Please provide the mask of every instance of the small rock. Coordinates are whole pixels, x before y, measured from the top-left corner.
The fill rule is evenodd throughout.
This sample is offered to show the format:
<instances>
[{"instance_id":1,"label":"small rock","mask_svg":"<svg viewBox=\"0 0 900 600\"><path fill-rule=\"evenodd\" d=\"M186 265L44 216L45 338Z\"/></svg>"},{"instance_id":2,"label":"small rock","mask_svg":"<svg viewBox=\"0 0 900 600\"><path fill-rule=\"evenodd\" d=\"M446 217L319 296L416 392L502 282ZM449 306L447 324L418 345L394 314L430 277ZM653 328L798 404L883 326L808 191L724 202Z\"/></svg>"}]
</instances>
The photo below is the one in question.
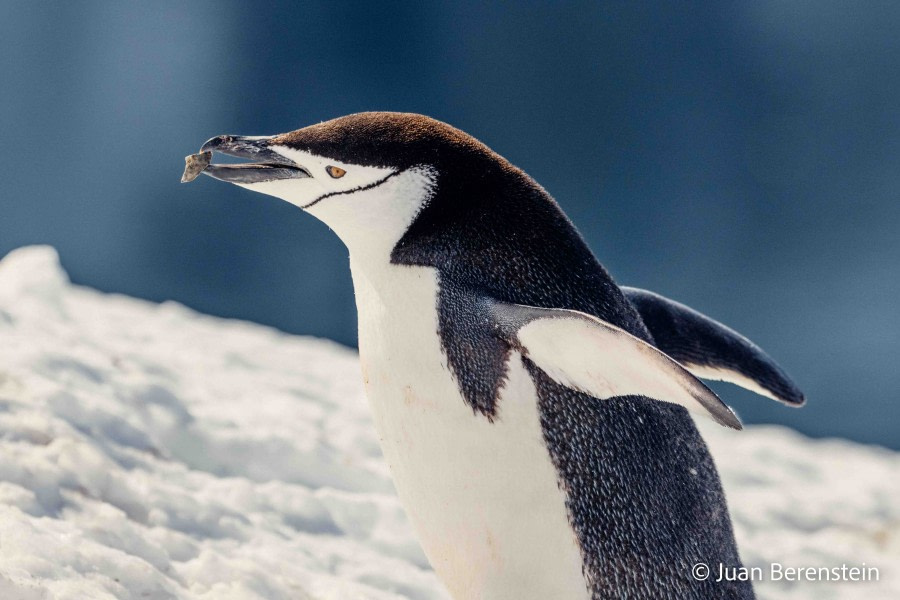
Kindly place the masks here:
<instances>
[{"instance_id":1,"label":"small rock","mask_svg":"<svg viewBox=\"0 0 900 600\"><path fill-rule=\"evenodd\" d=\"M185 169L181 179L182 183L190 182L197 178L206 168L210 163L212 152L202 152L194 154L185 157Z\"/></svg>"}]
</instances>

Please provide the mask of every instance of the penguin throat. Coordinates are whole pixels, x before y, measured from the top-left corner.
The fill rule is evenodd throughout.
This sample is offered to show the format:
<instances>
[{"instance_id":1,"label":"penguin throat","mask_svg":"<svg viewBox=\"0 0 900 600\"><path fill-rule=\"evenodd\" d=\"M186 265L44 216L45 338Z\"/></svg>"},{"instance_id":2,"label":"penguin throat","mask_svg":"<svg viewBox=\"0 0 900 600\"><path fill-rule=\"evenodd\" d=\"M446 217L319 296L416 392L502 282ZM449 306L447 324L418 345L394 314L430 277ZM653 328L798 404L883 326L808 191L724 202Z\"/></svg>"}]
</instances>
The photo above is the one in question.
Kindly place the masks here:
<instances>
[{"instance_id":1,"label":"penguin throat","mask_svg":"<svg viewBox=\"0 0 900 600\"><path fill-rule=\"evenodd\" d=\"M353 255L373 260L389 261L391 251L433 195L434 175L431 169L424 167L415 167L390 174L369 186L344 193L326 194L307 206L305 210L325 223L338 235Z\"/></svg>"}]
</instances>

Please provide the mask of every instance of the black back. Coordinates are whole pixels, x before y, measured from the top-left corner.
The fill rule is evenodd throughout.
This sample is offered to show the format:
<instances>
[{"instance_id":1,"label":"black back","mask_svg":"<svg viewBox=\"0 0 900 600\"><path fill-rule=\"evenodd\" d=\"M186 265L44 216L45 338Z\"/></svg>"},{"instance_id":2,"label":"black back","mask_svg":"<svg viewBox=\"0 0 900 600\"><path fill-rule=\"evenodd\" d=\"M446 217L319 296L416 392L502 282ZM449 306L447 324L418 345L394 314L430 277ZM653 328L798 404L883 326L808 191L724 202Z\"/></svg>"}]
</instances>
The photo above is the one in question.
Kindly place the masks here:
<instances>
[{"instance_id":1,"label":"black back","mask_svg":"<svg viewBox=\"0 0 900 600\"><path fill-rule=\"evenodd\" d=\"M473 138L442 123L421 116L392 113L365 113L315 126L282 137L280 142L344 161L407 168L421 163L436 168L436 193L392 252L393 263L434 267L439 272L439 334L451 368L466 400L476 413L490 419L502 419L503 409L497 402L510 349L493 333L484 298L545 308L571 309L591 314L652 343L652 338L640 317L555 202L534 180ZM710 455L685 408L640 397L617 398L601 401L558 385L526 359L526 366L536 383L543 434L567 497L568 516L582 548L584 573L593 598L752 598L750 584L694 581L690 569L696 562L733 567L740 566L724 496Z\"/></svg>"}]
</instances>

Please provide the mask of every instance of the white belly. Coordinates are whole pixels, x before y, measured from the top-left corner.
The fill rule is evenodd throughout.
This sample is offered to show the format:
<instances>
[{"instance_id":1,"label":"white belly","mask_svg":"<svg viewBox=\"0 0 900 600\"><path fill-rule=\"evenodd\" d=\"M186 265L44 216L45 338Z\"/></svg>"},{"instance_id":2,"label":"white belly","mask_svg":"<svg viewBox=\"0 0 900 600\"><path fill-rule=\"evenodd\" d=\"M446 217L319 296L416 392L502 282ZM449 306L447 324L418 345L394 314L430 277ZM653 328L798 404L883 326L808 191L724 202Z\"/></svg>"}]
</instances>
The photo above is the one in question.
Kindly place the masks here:
<instances>
[{"instance_id":1,"label":"white belly","mask_svg":"<svg viewBox=\"0 0 900 600\"><path fill-rule=\"evenodd\" d=\"M567 520L563 496L540 430L534 387L517 354L510 359L509 377L500 398L498 418L491 423L465 403L447 365L438 337L436 272L428 268L367 263L350 258L359 314L359 345L366 387L383 449L398 492L431 563L456 600L517 600L542 599L571 600L588 598L578 544Z\"/></svg>"}]
</instances>

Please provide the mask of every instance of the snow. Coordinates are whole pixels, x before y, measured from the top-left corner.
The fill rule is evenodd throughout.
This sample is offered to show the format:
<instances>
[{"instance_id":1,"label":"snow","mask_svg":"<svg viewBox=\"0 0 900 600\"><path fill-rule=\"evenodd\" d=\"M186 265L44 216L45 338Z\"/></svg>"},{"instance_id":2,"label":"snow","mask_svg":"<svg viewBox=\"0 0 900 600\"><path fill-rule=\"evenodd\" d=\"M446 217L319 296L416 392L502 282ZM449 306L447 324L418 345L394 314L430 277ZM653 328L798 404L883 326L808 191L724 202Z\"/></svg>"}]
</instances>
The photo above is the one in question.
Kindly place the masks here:
<instances>
[{"instance_id":1,"label":"snow","mask_svg":"<svg viewBox=\"0 0 900 600\"><path fill-rule=\"evenodd\" d=\"M356 353L328 341L287 335L259 325L204 316L174 303L156 304L70 285L51 247L24 247L0 261L0 599L397 599L448 599L422 553L394 493L363 396ZM723 478L741 552L747 566L840 567L866 565L880 569L878 582L756 582L760 598L900 598L900 454L843 441L816 441L779 427L748 427L742 432L701 424Z\"/></svg>"}]
</instances>

